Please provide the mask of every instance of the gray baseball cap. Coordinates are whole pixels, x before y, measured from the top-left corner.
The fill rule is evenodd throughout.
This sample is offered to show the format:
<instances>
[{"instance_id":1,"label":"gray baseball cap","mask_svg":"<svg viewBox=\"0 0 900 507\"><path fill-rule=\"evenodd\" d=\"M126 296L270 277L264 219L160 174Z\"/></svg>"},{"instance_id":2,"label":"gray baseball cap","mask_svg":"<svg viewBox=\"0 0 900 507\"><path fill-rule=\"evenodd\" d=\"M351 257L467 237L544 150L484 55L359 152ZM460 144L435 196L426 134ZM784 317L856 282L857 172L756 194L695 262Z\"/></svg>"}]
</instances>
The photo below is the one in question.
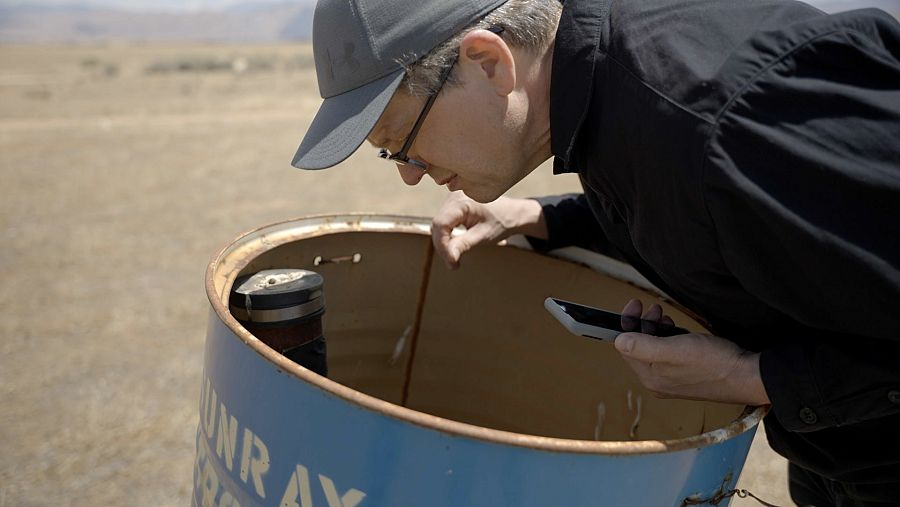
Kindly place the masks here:
<instances>
[{"instance_id":1,"label":"gray baseball cap","mask_svg":"<svg viewBox=\"0 0 900 507\"><path fill-rule=\"evenodd\" d=\"M384 111L404 76L404 65L411 64L473 22L483 17L508 0L319 0L315 10L313 28L313 49L320 93L324 100L303 139L291 165L304 169L323 169L339 163L347 158L361 145Z\"/></svg>"}]
</instances>

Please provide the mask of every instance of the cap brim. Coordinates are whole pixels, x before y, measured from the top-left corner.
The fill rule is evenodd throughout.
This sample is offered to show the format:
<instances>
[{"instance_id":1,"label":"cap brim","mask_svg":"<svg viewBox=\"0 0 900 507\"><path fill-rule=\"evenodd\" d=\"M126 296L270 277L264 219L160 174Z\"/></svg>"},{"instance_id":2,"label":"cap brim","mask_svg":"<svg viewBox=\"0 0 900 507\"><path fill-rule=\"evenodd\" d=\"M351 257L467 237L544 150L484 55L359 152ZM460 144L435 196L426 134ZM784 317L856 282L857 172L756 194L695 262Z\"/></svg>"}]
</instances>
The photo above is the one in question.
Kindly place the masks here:
<instances>
[{"instance_id":1,"label":"cap brim","mask_svg":"<svg viewBox=\"0 0 900 507\"><path fill-rule=\"evenodd\" d=\"M355 89L324 100L303 139L292 161L293 166L302 169L324 169L335 165L346 159L361 145L385 110L391 98L403 79L404 73L403 68L378 80Z\"/></svg>"}]
</instances>

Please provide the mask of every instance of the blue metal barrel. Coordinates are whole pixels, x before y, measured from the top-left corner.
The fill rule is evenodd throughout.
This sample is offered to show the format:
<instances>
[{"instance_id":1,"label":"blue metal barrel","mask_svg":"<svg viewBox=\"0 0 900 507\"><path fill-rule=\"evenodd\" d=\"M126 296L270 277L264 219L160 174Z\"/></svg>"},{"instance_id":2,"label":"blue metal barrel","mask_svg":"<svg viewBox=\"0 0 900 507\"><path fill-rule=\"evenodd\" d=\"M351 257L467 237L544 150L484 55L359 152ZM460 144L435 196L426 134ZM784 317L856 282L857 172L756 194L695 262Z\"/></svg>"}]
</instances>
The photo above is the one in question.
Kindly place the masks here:
<instances>
[{"instance_id":1,"label":"blue metal barrel","mask_svg":"<svg viewBox=\"0 0 900 507\"><path fill-rule=\"evenodd\" d=\"M465 257L461 270L450 272L432 253L428 220L395 216L349 215L305 218L267 226L244 235L227 246L209 265L205 287L211 304L199 412L193 502L195 506L518 506L594 505L617 506L680 506L687 499L702 501L734 488L764 409L702 402L657 399L647 392L609 344L570 335L541 307L547 295L617 310L632 296L660 302L682 328L704 329L682 309L659 294L630 268L610 259L574 248L546 256L512 244L478 248ZM324 276L327 311L325 315L329 378L322 377L282 357L244 329L227 310L232 282L241 275L274 268L312 269Z\"/></svg>"}]
</instances>

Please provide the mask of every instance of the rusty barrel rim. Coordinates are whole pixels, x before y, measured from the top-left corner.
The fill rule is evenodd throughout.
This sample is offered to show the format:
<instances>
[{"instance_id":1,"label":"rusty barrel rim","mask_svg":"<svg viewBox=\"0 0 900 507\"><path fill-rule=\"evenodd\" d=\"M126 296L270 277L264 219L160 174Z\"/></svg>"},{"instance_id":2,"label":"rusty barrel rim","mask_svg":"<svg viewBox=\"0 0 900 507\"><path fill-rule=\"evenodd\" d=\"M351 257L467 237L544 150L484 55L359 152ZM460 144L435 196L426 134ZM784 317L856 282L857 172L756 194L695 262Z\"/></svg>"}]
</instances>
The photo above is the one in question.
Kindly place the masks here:
<instances>
[{"instance_id":1,"label":"rusty barrel rim","mask_svg":"<svg viewBox=\"0 0 900 507\"><path fill-rule=\"evenodd\" d=\"M255 352L280 369L320 389L365 409L412 424L441 432L488 442L550 452L611 455L631 455L673 452L712 445L731 439L757 426L769 410L768 406L747 407L739 417L728 425L690 437L669 440L601 441L568 439L524 434L483 427L427 414L368 395L329 379L320 376L296 364L270 348L243 328L230 313L226 302L229 290L237 275L250 260L262 253L282 244L324 235L351 232L395 232L430 236L430 218L369 213L348 213L337 215L312 215L273 223L243 233L227 244L211 259L207 269L205 283L208 298L216 314L229 329ZM259 243L256 249L248 248L257 239ZM223 281L221 289L217 288L216 280Z\"/></svg>"}]
</instances>

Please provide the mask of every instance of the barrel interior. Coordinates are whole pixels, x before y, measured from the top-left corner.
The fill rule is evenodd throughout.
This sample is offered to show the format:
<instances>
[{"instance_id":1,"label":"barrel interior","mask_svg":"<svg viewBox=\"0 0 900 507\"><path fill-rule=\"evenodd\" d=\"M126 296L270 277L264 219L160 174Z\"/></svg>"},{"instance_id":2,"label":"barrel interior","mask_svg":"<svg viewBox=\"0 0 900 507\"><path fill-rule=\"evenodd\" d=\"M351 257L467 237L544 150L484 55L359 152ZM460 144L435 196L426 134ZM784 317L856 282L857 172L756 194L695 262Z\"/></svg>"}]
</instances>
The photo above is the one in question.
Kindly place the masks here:
<instances>
[{"instance_id":1,"label":"barrel interior","mask_svg":"<svg viewBox=\"0 0 900 507\"><path fill-rule=\"evenodd\" d=\"M616 441L684 438L722 427L741 415L743 406L656 398L645 389L610 344L571 335L543 309L543 300L550 295L617 311L632 296L655 302L654 294L583 266L512 247L481 247L465 256L461 270L450 271L431 253L429 236L396 232L351 232L321 235L293 241L260 252L239 273L286 267L310 269L324 275L326 299L325 332L328 344L329 378L363 393L422 412L485 427L547 437ZM702 331L702 327L676 308L661 301L666 312L682 327ZM314 264L315 259L343 258L359 252L361 261Z\"/></svg>"}]
</instances>

